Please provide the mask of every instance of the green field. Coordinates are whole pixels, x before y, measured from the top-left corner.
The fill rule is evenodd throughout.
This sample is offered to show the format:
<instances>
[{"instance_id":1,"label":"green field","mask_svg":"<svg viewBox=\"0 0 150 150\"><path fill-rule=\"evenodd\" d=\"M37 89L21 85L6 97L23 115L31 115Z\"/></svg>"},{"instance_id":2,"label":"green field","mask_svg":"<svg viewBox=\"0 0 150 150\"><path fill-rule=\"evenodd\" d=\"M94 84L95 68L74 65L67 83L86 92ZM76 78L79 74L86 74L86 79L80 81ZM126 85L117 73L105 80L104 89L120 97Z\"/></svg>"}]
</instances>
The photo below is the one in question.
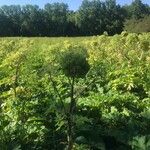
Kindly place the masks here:
<instances>
[{"instance_id":1,"label":"green field","mask_svg":"<svg viewBox=\"0 0 150 150\"><path fill-rule=\"evenodd\" d=\"M68 116L71 117L72 140L75 150L150 150L150 56L150 33L136 34L122 32L121 35L108 36L106 35L90 37L69 37L49 38L45 37L41 38L0 38L0 150L64 150L69 142L67 139L69 130ZM66 73L66 66L73 68L81 71L75 73L79 75L74 76ZM88 73L85 70L85 63L88 63L89 67ZM70 111L72 100L73 100L75 109ZM72 85L74 86L72 93ZM82 77L78 74L81 73ZM73 93L73 99L71 99Z\"/></svg>"}]
</instances>

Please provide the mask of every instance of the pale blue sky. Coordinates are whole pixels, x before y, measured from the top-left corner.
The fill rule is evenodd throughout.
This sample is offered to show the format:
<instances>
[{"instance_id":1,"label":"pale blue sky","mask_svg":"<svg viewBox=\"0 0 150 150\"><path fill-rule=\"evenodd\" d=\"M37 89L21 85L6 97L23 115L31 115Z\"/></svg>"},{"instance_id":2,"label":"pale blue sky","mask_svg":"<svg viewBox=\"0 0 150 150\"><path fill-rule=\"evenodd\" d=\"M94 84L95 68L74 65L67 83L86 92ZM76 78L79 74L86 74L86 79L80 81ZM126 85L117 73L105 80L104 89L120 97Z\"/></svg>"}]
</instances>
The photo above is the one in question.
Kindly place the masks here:
<instances>
[{"instance_id":1,"label":"pale blue sky","mask_svg":"<svg viewBox=\"0 0 150 150\"><path fill-rule=\"evenodd\" d=\"M0 6L3 5L7 5L18 4L22 5L29 4L35 4L40 6L41 7L42 7L47 3L59 2L63 2L68 4L70 9L73 10L77 10L78 8L81 4L82 0L0 0ZM122 5L131 3L133 0L117 0L117 4L118 3ZM150 5L150 0L142 0L142 2Z\"/></svg>"}]
</instances>

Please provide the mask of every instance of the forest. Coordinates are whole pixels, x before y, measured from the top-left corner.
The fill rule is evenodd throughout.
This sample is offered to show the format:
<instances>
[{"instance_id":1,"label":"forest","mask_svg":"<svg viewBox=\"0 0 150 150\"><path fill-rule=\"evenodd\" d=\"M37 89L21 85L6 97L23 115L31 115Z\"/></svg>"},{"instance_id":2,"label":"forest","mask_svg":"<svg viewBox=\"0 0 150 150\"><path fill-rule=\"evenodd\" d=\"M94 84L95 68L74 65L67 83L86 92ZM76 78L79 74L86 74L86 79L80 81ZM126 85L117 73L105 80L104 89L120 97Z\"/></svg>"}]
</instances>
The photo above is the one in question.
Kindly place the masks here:
<instances>
[{"instance_id":1,"label":"forest","mask_svg":"<svg viewBox=\"0 0 150 150\"><path fill-rule=\"evenodd\" d=\"M79 9L76 11L69 10L68 5L64 3L52 3L46 4L44 8L40 8L36 5L28 5L24 6L14 5L7 6L7 5L0 7L0 36L51 36L49 37L58 36L83 36L96 35L100 35L106 32L110 35L119 34L124 30L131 32L139 33L144 32L150 32L150 6L146 4L143 4L141 0L135 0L129 5L121 6L116 3L116 0L108 0L104 1L98 0L83 0L83 1Z\"/></svg>"}]
</instances>

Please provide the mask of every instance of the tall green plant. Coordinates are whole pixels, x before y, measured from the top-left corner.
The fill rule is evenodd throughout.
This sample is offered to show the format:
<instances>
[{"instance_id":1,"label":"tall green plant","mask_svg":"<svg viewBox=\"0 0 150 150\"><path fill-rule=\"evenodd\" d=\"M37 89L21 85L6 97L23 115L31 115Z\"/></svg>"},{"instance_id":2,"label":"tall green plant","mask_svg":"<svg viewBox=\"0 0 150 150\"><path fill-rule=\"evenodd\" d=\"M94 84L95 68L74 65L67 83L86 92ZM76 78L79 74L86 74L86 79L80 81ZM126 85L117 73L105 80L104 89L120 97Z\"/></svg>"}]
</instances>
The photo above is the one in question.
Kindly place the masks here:
<instances>
[{"instance_id":1,"label":"tall green plant","mask_svg":"<svg viewBox=\"0 0 150 150\"><path fill-rule=\"evenodd\" d=\"M63 111L65 112L65 116L67 123L67 135L68 145L67 149L70 150L74 149L73 148L74 142L74 128L75 120L74 118L76 110L76 100L77 100L75 96L75 85L79 78L84 78L88 72L90 68L90 67L87 60L87 54L86 49L82 48L84 47L70 45L65 51L60 54L58 61L61 68L64 74L68 79L69 87L70 85L69 92L69 96L70 102L69 100L69 105L66 109L63 97L60 95L59 91L55 85L55 84L52 78L51 79L53 87L56 93L59 97L62 105L63 107Z\"/></svg>"}]
</instances>

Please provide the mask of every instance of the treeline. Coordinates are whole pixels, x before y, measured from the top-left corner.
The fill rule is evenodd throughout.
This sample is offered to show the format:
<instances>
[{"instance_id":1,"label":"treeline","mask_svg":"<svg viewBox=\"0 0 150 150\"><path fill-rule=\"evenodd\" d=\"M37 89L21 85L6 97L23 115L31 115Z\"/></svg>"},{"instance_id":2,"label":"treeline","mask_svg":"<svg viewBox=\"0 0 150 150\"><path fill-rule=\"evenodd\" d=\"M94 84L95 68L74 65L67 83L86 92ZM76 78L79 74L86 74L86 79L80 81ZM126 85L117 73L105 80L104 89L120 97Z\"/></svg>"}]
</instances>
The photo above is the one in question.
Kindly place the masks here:
<instances>
[{"instance_id":1,"label":"treeline","mask_svg":"<svg viewBox=\"0 0 150 150\"><path fill-rule=\"evenodd\" d=\"M17 5L4 6L0 7L0 36L77 36L94 35L98 35L103 34L106 30L109 35L113 35L119 33L121 33L124 29L132 32L133 27L136 30L135 26L138 22L140 27L136 29L138 30L140 28L140 32L146 31L145 32L150 31L148 24L145 31L145 25L150 23L149 20L150 8L148 4L143 4L141 0L134 0L130 5L122 6L116 4L116 0L107 0L104 2L100 0L83 0L83 1L80 7L77 11L73 11L69 10L68 5L64 3L60 3L46 4L42 10L39 6L35 5L27 5L23 6ZM141 23L141 20L145 20ZM138 31L133 31L134 32Z\"/></svg>"}]
</instances>

